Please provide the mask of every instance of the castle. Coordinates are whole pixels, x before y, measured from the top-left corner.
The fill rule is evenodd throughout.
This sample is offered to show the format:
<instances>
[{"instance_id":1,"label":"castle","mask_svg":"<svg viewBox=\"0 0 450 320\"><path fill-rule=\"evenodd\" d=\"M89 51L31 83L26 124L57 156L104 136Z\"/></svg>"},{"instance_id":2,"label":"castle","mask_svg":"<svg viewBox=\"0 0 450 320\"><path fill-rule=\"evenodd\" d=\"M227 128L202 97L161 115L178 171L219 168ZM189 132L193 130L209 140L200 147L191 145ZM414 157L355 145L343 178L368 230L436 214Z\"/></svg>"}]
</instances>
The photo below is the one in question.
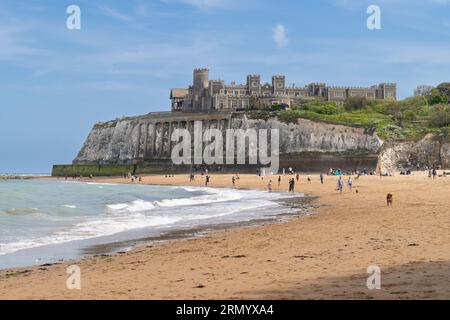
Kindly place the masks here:
<instances>
[{"instance_id":1,"label":"castle","mask_svg":"<svg viewBox=\"0 0 450 320\"><path fill-rule=\"evenodd\" d=\"M338 87L328 86L324 83L312 83L304 87L286 86L286 79L284 75L272 76L272 83L262 83L260 75L248 75L246 84L237 84L233 82L225 84L223 80L209 80L209 69L195 69L193 73L193 84L186 89L172 88L170 96L173 112L183 111L188 112L205 112L215 110L228 110L232 111L249 109L257 109L268 105L283 104L290 106L303 103L309 99L319 98L340 103L351 97L365 97L369 99L396 99L396 83L383 83L369 87Z\"/></svg>"}]
</instances>

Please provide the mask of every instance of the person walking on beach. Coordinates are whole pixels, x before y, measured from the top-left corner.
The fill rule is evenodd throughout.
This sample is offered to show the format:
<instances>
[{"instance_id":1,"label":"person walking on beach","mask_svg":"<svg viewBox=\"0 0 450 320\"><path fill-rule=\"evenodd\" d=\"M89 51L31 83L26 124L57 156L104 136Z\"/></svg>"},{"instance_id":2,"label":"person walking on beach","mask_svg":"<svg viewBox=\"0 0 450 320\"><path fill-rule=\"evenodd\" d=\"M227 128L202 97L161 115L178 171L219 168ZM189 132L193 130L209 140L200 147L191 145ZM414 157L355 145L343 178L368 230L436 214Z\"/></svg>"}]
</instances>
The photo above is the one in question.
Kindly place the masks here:
<instances>
[{"instance_id":1,"label":"person walking on beach","mask_svg":"<svg viewBox=\"0 0 450 320\"><path fill-rule=\"evenodd\" d=\"M322 173L320 175L320 181L323 186L324 183L324 177Z\"/></svg>"},{"instance_id":2,"label":"person walking on beach","mask_svg":"<svg viewBox=\"0 0 450 320\"><path fill-rule=\"evenodd\" d=\"M234 188L235 185L235 176L232 176L232 184Z\"/></svg>"},{"instance_id":3,"label":"person walking on beach","mask_svg":"<svg viewBox=\"0 0 450 320\"><path fill-rule=\"evenodd\" d=\"M278 186L282 185L281 184L281 176L279 176L278 179Z\"/></svg>"},{"instance_id":4,"label":"person walking on beach","mask_svg":"<svg viewBox=\"0 0 450 320\"><path fill-rule=\"evenodd\" d=\"M312 181L311 177L309 174L307 178L308 183L311 183Z\"/></svg>"},{"instance_id":5,"label":"person walking on beach","mask_svg":"<svg viewBox=\"0 0 450 320\"><path fill-rule=\"evenodd\" d=\"M294 192L295 184L295 179L293 178L292 177L289 181L289 192Z\"/></svg>"},{"instance_id":6,"label":"person walking on beach","mask_svg":"<svg viewBox=\"0 0 450 320\"><path fill-rule=\"evenodd\" d=\"M270 180L268 184L268 192L272 192L272 180Z\"/></svg>"},{"instance_id":7,"label":"person walking on beach","mask_svg":"<svg viewBox=\"0 0 450 320\"><path fill-rule=\"evenodd\" d=\"M338 180L338 192L339 190L342 194L343 189L343 185L344 183L341 176L340 176Z\"/></svg>"},{"instance_id":8,"label":"person walking on beach","mask_svg":"<svg viewBox=\"0 0 450 320\"><path fill-rule=\"evenodd\" d=\"M206 175L205 180L205 186L209 186L208 185L210 181L210 179L209 175Z\"/></svg>"},{"instance_id":9,"label":"person walking on beach","mask_svg":"<svg viewBox=\"0 0 450 320\"><path fill-rule=\"evenodd\" d=\"M299 182L300 176L297 172L296 177L296 181Z\"/></svg>"},{"instance_id":10,"label":"person walking on beach","mask_svg":"<svg viewBox=\"0 0 450 320\"><path fill-rule=\"evenodd\" d=\"M434 167L432 171L433 180L436 179L437 175L437 171Z\"/></svg>"},{"instance_id":11,"label":"person walking on beach","mask_svg":"<svg viewBox=\"0 0 450 320\"><path fill-rule=\"evenodd\" d=\"M353 182L350 176L349 175L347 182L348 187L350 192L352 192L352 188Z\"/></svg>"}]
</instances>

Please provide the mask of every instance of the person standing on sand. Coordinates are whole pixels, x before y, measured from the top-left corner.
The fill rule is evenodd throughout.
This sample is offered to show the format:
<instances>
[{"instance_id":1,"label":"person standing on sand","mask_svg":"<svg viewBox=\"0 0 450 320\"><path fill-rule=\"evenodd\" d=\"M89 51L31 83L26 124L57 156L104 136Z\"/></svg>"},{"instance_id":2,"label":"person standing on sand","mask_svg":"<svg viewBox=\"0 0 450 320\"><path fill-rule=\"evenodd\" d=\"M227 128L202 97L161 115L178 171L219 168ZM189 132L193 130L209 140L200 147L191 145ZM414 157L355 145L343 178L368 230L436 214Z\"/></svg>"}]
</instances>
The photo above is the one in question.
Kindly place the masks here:
<instances>
[{"instance_id":1,"label":"person standing on sand","mask_svg":"<svg viewBox=\"0 0 450 320\"><path fill-rule=\"evenodd\" d=\"M278 186L282 185L281 184L281 176L279 176L278 179Z\"/></svg>"},{"instance_id":2,"label":"person standing on sand","mask_svg":"<svg viewBox=\"0 0 450 320\"><path fill-rule=\"evenodd\" d=\"M347 182L348 187L350 192L352 192L352 188L353 182L350 176L349 175Z\"/></svg>"},{"instance_id":3,"label":"person standing on sand","mask_svg":"<svg viewBox=\"0 0 450 320\"><path fill-rule=\"evenodd\" d=\"M299 182L300 176L298 172L296 175L296 181Z\"/></svg>"},{"instance_id":4,"label":"person standing on sand","mask_svg":"<svg viewBox=\"0 0 450 320\"><path fill-rule=\"evenodd\" d=\"M235 185L235 176L232 176L232 184L234 188Z\"/></svg>"},{"instance_id":5,"label":"person standing on sand","mask_svg":"<svg viewBox=\"0 0 450 320\"><path fill-rule=\"evenodd\" d=\"M322 173L320 175L320 179L322 186L324 183L324 177Z\"/></svg>"},{"instance_id":6,"label":"person standing on sand","mask_svg":"<svg viewBox=\"0 0 450 320\"><path fill-rule=\"evenodd\" d=\"M308 183L311 183L312 181L311 177L309 174L307 178Z\"/></svg>"},{"instance_id":7,"label":"person standing on sand","mask_svg":"<svg viewBox=\"0 0 450 320\"><path fill-rule=\"evenodd\" d=\"M268 184L268 192L272 192L272 180L270 180Z\"/></svg>"},{"instance_id":8,"label":"person standing on sand","mask_svg":"<svg viewBox=\"0 0 450 320\"><path fill-rule=\"evenodd\" d=\"M437 171L434 167L432 171L433 180L436 179L437 173Z\"/></svg>"},{"instance_id":9,"label":"person standing on sand","mask_svg":"<svg viewBox=\"0 0 450 320\"><path fill-rule=\"evenodd\" d=\"M342 194L343 188L343 184L344 184L341 175L338 180L338 192L339 190Z\"/></svg>"},{"instance_id":10,"label":"person standing on sand","mask_svg":"<svg viewBox=\"0 0 450 320\"><path fill-rule=\"evenodd\" d=\"M289 181L289 192L294 192L295 186L295 179L293 178L292 177Z\"/></svg>"},{"instance_id":11,"label":"person standing on sand","mask_svg":"<svg viewBox=\"0 0 450 320\"><path fill-rule=\"evenodd\" d=\"M210 179L209 175L206 175L205 180L205 186L209 186L208 185L210 181Z\"/></svg>"}]
</instances>

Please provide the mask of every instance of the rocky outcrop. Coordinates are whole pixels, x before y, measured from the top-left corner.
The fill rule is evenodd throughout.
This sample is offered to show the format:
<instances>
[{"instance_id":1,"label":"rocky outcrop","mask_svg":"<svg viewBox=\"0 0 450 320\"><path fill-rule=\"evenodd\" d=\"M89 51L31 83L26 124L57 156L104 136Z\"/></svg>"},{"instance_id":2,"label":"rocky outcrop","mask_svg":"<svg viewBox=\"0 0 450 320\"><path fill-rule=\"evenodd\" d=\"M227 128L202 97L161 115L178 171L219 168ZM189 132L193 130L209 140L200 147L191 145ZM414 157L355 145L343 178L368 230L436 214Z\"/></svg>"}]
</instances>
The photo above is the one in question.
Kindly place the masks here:
<instances>
[{"instance_id":1,"label":"rocky outcrop","mask_svg":"<svg viewBox=\"0 0 450 320\"><path fill-rule=\"evenodd\" d=\"M443 168L448 168L450 164L450 142L441 141L431 134L427 134L422 140L415 142L416 141L392 143L387 143L382 149L379 155L378 169L384 172L393 172L399 170L423 170L425 169L439 166Z\"/></svg>"}]
</instances>

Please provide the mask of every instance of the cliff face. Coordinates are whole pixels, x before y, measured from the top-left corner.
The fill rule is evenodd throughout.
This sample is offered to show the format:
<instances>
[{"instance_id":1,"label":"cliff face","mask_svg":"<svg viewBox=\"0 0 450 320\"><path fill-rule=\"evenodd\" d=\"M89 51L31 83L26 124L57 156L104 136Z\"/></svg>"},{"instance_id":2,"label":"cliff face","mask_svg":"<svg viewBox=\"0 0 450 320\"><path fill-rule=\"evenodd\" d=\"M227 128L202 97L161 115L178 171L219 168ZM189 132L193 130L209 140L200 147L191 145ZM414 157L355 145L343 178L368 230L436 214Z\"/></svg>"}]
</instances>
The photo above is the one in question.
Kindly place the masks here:
<instances>
[{"instance_id":1,"label":"cliff face","mask_svg":"<svg viewBox=\"0 0 450 320\"><path fill-rule=\"evenodd\" d=\"M107 162L116 163L129 161L135 159L139 133L138 121L132 120L121 120L119 121L114 121L104 124L96 124L91 131L78 155L74 161L74 163L88 163Z\"/></svg>"},{"instance_id":2,"label":"cliff face","mask_svg":"<svg viewBox=\"0 0 450 320\"><path fill-rule=\"evenodd\" d=\"M443 168L450 168L450 142L437 140L433 135L429 135L420 141L412 142L383 143L375 133L369 134L363 129L316 122L300 119L295 123L284 123L275 118L264 120L248 119L244 114L215 113L207 114L165 113L117 120L95 125L73 164L132 164L137 162L170 163L171 151L174 145L170 140L171 133L177 128L187 128L193 137L194 121L201 121L203 130L208 128L229 129L280 129L280 157L283 167L298 167L302 170L320 170L331 167L354 168L376 168L384 172L409 169L423 169L439 165Z\"/></svg>"},{"instance_id":3,"label":"cliff face","mask_svg":"<svg viewBox=\"0 0 450 320\"><path fill-rule=\"evenodd\" d=\"M205 115L193 114L166 116L151 115L120 120L95 125L75 160L73 164L92 163L129 163L135 160L153 160L170 159L170 151L173 146L170 141L171 132L177 128L187 128L193 136L193 121L202 121L204 130L208 128L231 129L280 129L280 154L284 155L311 152L327 154L376 154L382 146L382 142L376 134L367 134L364 129L321 123L300 119L294 124L287 124L276 119L262 120L252 120L241 114L228 115L222 114L209 114Z\"/></svg>"},{"instance_id":4,"label":"cliff face","mask_svg":"<svg viewBox=\"0 0 450 320\"><path fill-rule=\"evenodd\" d=\"M443 168L450 168L450 142L440 141L435 137L431 133L421 140L416 142L403 142L385 145L379 155L378 165L380 170L384 172L392 172L397 170L416 169L422 169L431 168L434 166L440 166Z\"/></svg>"},{"instance_id":5,"label":"cliff face","mask_svg":"<svg viewBox=\"0 0 450 320\"><path fill-rule=\"evenodd\" d=\"M275 129L279 129L280 135L280 154L291 154L308 152L327 153L360 154L376 154L383 143L376 134L367 134L364 129L316 122L304 119L300 119L295 123L287 123L281 122L276 119L262 120L250 120L246 118L242 119L235 119L233 124L235 128Z\"/></svg>"}]
</instances>

